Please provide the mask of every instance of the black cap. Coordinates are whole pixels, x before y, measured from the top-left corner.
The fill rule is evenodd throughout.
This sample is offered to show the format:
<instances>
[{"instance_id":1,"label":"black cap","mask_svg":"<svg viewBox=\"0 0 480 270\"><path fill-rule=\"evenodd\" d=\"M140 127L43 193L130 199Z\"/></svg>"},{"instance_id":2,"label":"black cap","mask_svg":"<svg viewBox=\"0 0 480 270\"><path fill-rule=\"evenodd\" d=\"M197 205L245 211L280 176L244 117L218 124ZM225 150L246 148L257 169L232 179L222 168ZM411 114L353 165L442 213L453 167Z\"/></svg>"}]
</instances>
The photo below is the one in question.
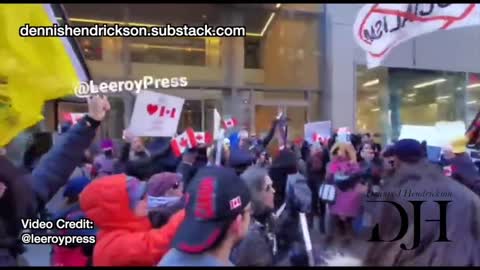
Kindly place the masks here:
<instances>
[{"instance_id":1,"label":"black cap","mask_svg":"<svg viewBox=\"0 0 480 270\"><path fill-rule=\"evenodd\" d=\"M232 167L241 167L248 166L252 165L255 161L255 158L253 154L249 151L241 148L237 149L232 149L231 153L230 154L229 165Z\"/></svg>"},{"instance_id":2,"label":"black cap","mask_svg":"<svg viewBox=\"0 0 480 270\"><path fill-rule=\"evenodd\" d=\"M412 139L402 139L395 143L392 149L394 156L398 158L400 160L404 162L413 163L417 162L423 158L425 157L424 149L421 144L421 143L416 140Z\"/></svg>"},{"instance_id":3,"label":"black cap","mask_svg":"<svg viewBox=\"0 0 480 270\"><path fill-rule=\"evenodd\" d=\"M242 213L251 200L249 190L245 183L231 168L210 166L200 169L193 179L187 190L187 195L186 215L184 221L178 230L173 242L173 247L184 252L196 254L204 252L216 244L221 236L224 235L230 224L238 215Z\"/></svg>"}]
</instances>

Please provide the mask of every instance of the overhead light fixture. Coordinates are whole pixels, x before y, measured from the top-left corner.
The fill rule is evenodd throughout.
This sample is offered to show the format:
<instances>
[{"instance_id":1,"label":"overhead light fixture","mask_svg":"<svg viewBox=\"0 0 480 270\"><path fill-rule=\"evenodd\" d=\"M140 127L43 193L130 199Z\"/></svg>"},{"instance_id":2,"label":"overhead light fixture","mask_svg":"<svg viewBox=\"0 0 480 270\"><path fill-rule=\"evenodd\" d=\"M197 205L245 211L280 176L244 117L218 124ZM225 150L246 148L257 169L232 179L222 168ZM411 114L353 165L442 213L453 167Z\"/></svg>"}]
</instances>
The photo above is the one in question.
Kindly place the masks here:
<instances>
[{"instance_id":1,"label":"overhead light fixture","mask_svg":"<svg viewBox=\"0 0 480 270\"><path fill-rule=\"evenodd\" d=\"M436 103L433 103L429 104L429 107L435 107L438 105Z\"/></svg>"},{"instance_id":2,"label":"overhead light fixture","mask_svg":"<svg viewBox=\"0 0 480 270\"><path fill-rule=\"evenodd\" d=\"M448 96L439 96L435 99L440 100L445 100L450 98L452 96L446 95Z\"/></svg>"},{"instance_id":3,"label":"overhead light fixture","mask_svg":"<svg viewBox=\"0 0 480 270\"><path fill-rule=\"evenodd\" d=\"M457 91L461 91L462 89L462 87L457 87L456 89Z\"/></svg>"},{"instance_id":4,"label":"overhead light fixture","mask_svg":"<svg viewBox=\"0 0 480 270\"><path fill-rule=\"evenodd\" d=\"M281 3L277 3L279 4L276 4L276 8L279 9L280 8L282 4Z\"/></svg>"},{"instance_id":5,"label":"overhead light fixture","mask_svg":"<svg viewBox=\"0 0 480 270\"><path fill-rule=\"evenodd\" d=\"M188 47L172 46L160 45L156 45L137 43L133 43L128 45L132 48L143 49L160 49L173 50L184 51L193 52L191 51L200 52L204 52L205 50L206 49Z\"/></svg>"},{"instance_id":6,"label":"overhead light fixture","mask_svg":"<svg viewBox=\"0 0 480 270\"><path fill-rule=\"evenodd\" d=\"M375 96L371 96L367 98L370 100L376 100L378 98L375 94Z\"/></svg>"},{"instance_id":7,"label":"overhead light fixture","mask_svg":"<svg viewBox=\"0 0 480 270\"><path fill-rule=\"evenodd\" d=\"M363 87L368 87L373 86L379 84L379 79L376 79L369 81L363 84Z\"/></svg>"},{"instance_id":8,"label":"overhead light fixture","mask_svg":"<svg viewBox=\"0 0 480 270\"><path fill-rule=\"evenodd\" d=\"M263 36L268 28L273 19L275 15L275 14L276 13L272 12L269 18L263 28L260 34L260 36Z\"/></svg>"},{"instance_id":9,"label":"overhead light fixture","mask_svg":"<svg viewBox=\"0 0 480 270\"><path fill-rule=\"evenodd\" d=\"M475 88L480 87L480 83L475 83L477 84L471 84L467 86L467 89Z\"/></svg>"},{"instance_id":10,"label":"overhead light fixture","mask_svg":"<svg viewBox=\"0 0 480 270\"><path fill-rule=\"evenodd\" d=\"M370 110L373 112L381 111L380 110L380 108L376 107L378 108L374 108Z\"/></svg>"},{"instance_id":11,"label":"overhead light fixture","mask_svg":"<svg viewBox=\"0 0 480 270\"><path fill-rule=\"evenodd\" d=\"M476 104L478 102L475 100L470 101L466 102L467 106L468 105Z\"/></svg>"},{"instance_id":12,"label":"overhead light fixture","mask_svg":"<svg viewBox=\"0 0 480 270\"><path fill-rule=\"evenodd\" d=\"M410 93L412 94L408 94L407 97L415 97L416 95L416 93Z\"/></svg>"},{"instance_id":13,"label":"overhead light fixture","mask_svg":"<svg viewBox=\"0 0 480 270\"><path fill-rule=\"evenodd\" d=\"M427 82L415 85L413 88L418 89L418 88L422 88L437 84L445 82L447 80L444 78L441 78Z\"/></svg>"}]
</instances>

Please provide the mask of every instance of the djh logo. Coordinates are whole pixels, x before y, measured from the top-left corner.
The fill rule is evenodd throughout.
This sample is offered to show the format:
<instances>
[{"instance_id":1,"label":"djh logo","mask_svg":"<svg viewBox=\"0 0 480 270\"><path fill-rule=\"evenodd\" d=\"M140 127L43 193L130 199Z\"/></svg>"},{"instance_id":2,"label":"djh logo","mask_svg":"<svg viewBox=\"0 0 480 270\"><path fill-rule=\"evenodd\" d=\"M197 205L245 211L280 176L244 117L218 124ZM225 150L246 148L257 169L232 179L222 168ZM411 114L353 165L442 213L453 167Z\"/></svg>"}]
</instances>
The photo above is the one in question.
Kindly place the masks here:
<instances>
[{"instance_id":1,"label":"djh logo","mask_svg":"<svg viewBox=\"0 0 480 270\"><path fill-rule=\"evenodd\" d=\"M401 240L404 237L408 230L410 225L408 213L399 203L392 201L369 201L367 202L386 203L393 205L399 214L401 219L401 227L399 232L395 238L391 240L384 240L380 238L380 225L376 224L373 228L371 238L367 241L372 242L393 242ZM407 248L404 242L399 246L404 250L411 250L415 249L419 246L421 233L421 206L425 201L408 201L413 207L413 225L414 232L413 247ZM452 242L447 237L447 205L452 201L434 201L438 206L440 214L439 219L428 219L423 221L430 222L439 222L440 226L439 227L440 233L439 238L434 242Z\"/></svg>"}]
</instances>

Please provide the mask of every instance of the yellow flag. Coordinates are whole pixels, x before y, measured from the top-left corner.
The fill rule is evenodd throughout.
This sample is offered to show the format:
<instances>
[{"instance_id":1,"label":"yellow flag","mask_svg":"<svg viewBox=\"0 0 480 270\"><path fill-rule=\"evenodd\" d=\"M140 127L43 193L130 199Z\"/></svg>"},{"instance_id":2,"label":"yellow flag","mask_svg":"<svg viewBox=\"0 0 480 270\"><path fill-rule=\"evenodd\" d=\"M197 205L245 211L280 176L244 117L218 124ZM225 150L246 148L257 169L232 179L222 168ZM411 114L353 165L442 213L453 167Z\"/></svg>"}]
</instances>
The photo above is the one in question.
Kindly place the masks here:
<instances>
[{"instance_id":1,"label":"yellow flag","mask_svg":"<svg viewBox=\"0 0 480 270\"><path fill-rule=\"evenodd\" d=\"M72 95L74 87L81 80L73 63L73 55L68 51L66 39L58 37L20 37L19 32L20 27L28 23L32 26L51 26L56 22L49 5L39 4L11 4L7 5L0 5L0 132L0 147L8 144L11 140L25 129L35 124L43 119L42 110L45 101L62 97Z\"/></svg>"}]
</instances>

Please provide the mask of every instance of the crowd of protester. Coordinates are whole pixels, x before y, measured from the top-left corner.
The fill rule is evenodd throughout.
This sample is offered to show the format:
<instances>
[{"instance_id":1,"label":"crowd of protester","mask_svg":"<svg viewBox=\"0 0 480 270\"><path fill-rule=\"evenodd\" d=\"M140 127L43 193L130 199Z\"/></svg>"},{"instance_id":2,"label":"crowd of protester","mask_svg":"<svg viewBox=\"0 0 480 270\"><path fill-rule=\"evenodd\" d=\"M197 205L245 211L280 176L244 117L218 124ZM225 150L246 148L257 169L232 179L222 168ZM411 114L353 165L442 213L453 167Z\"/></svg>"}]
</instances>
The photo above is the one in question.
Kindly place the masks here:
<instances>
[{"instance_id":1,"label":"crowd of protester","mask_svg":"<svg viewBox=\"0 0 480 270\"><path fill-rule=\"evenodd\" d=\"M0 157L0 266L17 266L26 248L18 238L22 231L20 219L39 218L79 220L86 217L95 223L94 230L50 232L59 235L96 235L96 243L52 247L51 266L278 266L282 265L309 266L309 259L299 223L299 213L306 213L309 230L325 236L325 241L314 243L313 254L315 265L338 266L348 264L347 260L331 259L346 255L329 255L323 251L331 247L347 248L359 240L367 254L357 264L377 266L480 266L480 260L480 199L480 173L467 153L467 143L479 128L445 147L440 160L428 160L426 144L412 139L403 139L383 147L372 134L349 134L347 139L334 132L330 138L311 142L304 140L289 140L286 135L287 120L281 116L272 120L271 128L266 138L259 138L243 130L234 133L217 149L218 145L200 145L186 151L178 159L172 151L169 138L157 138L148 142L125 131L122 145L118 146L110 139L101 140L99 153L92 156L95 134L110 107L107 98L95 97L89 99L89 113L75 125L65 126L56 141L47 147L34 142L25 154L23 168L16 167L3 153ZM365 237L377 223L384 239L393 239L400 228L401 222L389 205L368 203L370 196L388 192L396 193L408 189L447 191L451 193L447 224L448 242L437 242L439 226L433 222L423 225L419 249L407 251L402 249L399 242L370 242ZM422 220L434 220L440 217L434 204L424 204ZM335 190L333 198L327 199L318 194L327 185ZM413 226L402 240L409 247L414 239ZM392 196L391 200L407 207L405 198ZM413 225L413 212L408 212L409 222ZM276 137L278 146L273 149L271 142ZM221 153L220 164L216 164L216 156ZM448 166L450 173L444 173Z\"/></svg>"}]
</instances>

